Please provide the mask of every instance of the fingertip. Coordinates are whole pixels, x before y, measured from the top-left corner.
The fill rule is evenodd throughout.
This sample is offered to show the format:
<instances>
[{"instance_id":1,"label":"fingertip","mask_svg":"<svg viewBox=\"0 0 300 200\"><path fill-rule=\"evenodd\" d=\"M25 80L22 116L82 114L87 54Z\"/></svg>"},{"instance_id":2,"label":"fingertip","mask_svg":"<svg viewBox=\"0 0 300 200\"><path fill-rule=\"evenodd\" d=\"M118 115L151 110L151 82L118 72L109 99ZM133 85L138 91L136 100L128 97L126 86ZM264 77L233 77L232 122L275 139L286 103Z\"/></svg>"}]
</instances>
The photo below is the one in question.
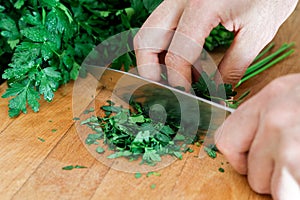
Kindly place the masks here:
<instances>
[{"instance_id":1,"label":"fingertip","mask_svg":"<svg viewBox=\"0 0 300 200\"><path fill-rule=\"evenodd\" d=\"M248 170L247 167L247 154L238 152L232 146L225 143L221 140L219 140L216 144L217 149L222 153L234 169L236 171L240 174L242 175L246 175Z\"/></svg>"},{"instance_id":2,"label":"fingertip","mask_svg":"<svg viewBox=\"0 0 300 200\"><path fill-rule=\"evenodd\" d=\"M234 134L238 134L233 130L232 124L234 120L226 120L217 130L214 135L214 138L215 144L217 148L224 156L228 161L234 169L236 171L240 174L242 175L246 175L248 170L247 155L248 151L246 150L245 150L249 144L248 143L244 143L243 139L241 135L238 135L234 136ZM236 141L239 140L241 141Z\"/></svg>"},{"instance_id":3,"label":"fingertip","mask_svg":"<svg viewBox=\"0 0 300 200\"><path fill-rule=\"evenodd\" d=\"M158 53L154 52L153 52L150 50L138 50L136 53L137 64L137 68L139 75L147 79L158 82L159 81L161 80L161 71L162 73L161 67L159 63Z\"/></svg>"}]
</instances>

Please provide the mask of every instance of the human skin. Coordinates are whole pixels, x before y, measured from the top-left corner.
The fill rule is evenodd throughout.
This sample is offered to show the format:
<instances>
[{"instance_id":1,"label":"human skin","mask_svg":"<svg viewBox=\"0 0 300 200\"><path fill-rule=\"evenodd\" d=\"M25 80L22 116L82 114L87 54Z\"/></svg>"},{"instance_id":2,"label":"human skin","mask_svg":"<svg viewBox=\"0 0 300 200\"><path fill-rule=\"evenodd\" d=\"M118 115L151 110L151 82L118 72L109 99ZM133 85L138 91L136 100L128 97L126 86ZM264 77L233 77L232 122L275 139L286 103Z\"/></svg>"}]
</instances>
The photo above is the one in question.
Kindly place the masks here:
<instances>
[{"instance_id":1,"label":"human skin","mask_svg":"<svg viewBox=\"0 0 300 200\"><path fill-rule=\"evenodd\" d=\"M234 112L228 117L224 123L218 130L215 135L216 144L219 150L224 154L235 170L242 174L247 175L249 183L253 190L259 193L272 194L273 198L282 200L289 199L300 199L300 172L299 168L300 164L300 85L300 74L294 74L283 76L273 81L260 92L256 95L244 103Z\"/></svg>"},{"instance_id":2,"label":"human skin","mask_svg":"<svg viewBox=\"0 0 300 200\"><path fill-rule=\"evenodd\" d=\"M146 21L134 39L134 43L137 60L139 74L144 77L156 81L160 81L161 67L159 63L159 55L166 49L167 53L164 60L167 67L169 85L182 86L189 91L192 78L192 64L196 63L205 40L212 29L220 23L227 29L235 32L235 39L218 66L220 76L215 77L216 81L234 84L238 82L247 68L262 49L271 41L282 24L294 10L297 4L297 0L278 1L272 0L247 0L243 1L235 0L212 1L206 0L165 0L152 14ZM299 159L300 145L300 88L300 74L295 74L274 80L255 96L244 103L225 121L223 126L216 133L216 144L219 149L238 172L247 175L249 183L253 190L259 193L271 193L274 199L300 199L300 172L297 168L300 163ZM185 45L187 37L193 43Z\"/></svg>"}]
</instances>

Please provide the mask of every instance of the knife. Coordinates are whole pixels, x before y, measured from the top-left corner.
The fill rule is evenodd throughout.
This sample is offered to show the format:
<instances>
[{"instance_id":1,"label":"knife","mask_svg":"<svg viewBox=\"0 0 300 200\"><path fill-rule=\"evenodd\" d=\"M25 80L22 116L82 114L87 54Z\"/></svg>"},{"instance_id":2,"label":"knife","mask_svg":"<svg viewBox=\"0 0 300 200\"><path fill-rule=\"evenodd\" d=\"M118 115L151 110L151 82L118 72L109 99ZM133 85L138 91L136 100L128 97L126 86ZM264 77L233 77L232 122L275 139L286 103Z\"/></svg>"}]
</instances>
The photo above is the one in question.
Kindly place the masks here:
<instances>
[{"instance_id":1,"label":"knife","mask_svg":"<svg viewBox=\"0 0 300 200\"><path fill-rule=\"evenodd\" d=\"M185 128L187 135L194 135L205 132L204 145L207 144L213 143L213 134L218 127L220 127L228 115L235 110L225 106L199 97L193 94L182 91L164 84L145 79L145 78L138 76L136 70L131 71L130 73L103 67L98 67L90 65L86 66L87 71L93 75L98 81L98 88L104 89L111 92L111 101L118 101L115 99L120 99L128 104L132 101L140 103L147 111L150 117L155 119L160 118L160 120L170 120L175 121L180 124L180 126Z\"/></svg>"}]
</instances>

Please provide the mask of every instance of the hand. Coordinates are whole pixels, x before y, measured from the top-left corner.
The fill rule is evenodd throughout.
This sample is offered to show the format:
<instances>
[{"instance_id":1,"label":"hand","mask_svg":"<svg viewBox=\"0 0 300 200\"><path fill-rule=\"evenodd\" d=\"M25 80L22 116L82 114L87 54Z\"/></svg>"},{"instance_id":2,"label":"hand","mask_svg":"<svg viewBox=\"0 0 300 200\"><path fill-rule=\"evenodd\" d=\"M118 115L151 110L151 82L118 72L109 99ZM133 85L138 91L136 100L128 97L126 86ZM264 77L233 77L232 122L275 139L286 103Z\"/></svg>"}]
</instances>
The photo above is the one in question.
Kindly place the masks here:
<instances>
[{"instance_id":1,"label":"hand","mask_svg":"<svg viewBox=\"0 0 300 200\"><path fill-rule=\"evenodd\" d=\"M300 199L300 102L300 74L293 74L276 79L264 88L263 90L240 106L235 112L230 115L216 133L215 138L217 147L225 156L231 164L239 173L248 175L248 180L251 187L258 193L271 193L274 199L286 200L295 199Z\"/></svg>"},{"instance_id":2,"label":"hand","mask_svg":"<svg viewBox=\"0 0 300 200\"><path fill-rule=\"evenodd\" d=\"M191 66L197 61L203 46L205 39L209 34L212 29L220 23L225 26L228 30L236 33L234 41L219 65L219 70L224 82L233 84L238 82L246 69L266 44L270 42L280 26L292 12L297 4L297 0L276 1L272 0L224 0L220 1L198 0L165 0L161 4L146 21L134 39L135 48L139 74L144 77L156 81L160 81L161 68L159 64L159 54L165 50L168 50L165 59L168 75L168 80L171 86L183 86L189 92L192 71ZM222 82L220 77L216 77L217 82Z\"/></svg>"}]
</instances>

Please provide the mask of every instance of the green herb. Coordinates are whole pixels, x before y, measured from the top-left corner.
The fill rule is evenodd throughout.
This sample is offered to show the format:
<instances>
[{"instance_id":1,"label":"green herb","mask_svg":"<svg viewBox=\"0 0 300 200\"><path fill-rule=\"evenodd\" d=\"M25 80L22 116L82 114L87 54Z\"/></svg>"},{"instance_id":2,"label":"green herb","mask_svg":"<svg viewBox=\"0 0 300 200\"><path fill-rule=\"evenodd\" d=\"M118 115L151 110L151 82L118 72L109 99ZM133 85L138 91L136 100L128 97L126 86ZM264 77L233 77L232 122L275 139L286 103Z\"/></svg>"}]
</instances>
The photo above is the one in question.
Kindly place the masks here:
<instances>
[{"instance_id":1,"label":"green herb","mask_svg":"<svg viewBox=\"0 0 300 200\"><path fill-rule=\"evenodd\" d=\"M219 167L221 168L217 169L220 170L218 171L224 173L225 172L224 168Z\"/></svg>"},{"instance_id":2,"label":"green herb","mask_svg":"<svg viewBox=\"0 0 300 200\"><path fill-rule=\"evenodd\" d=\"M216 83L212 78L212 77L208 75L204 70L196 83L195 81L192 85L192 89L195 94L196 95L205 99L216 102L221 101L225 102L227 106L232 107L236 107L241 103L242 99L238 101L233 101L232 98L238 93L233 90L233 88L231 84L222 84L216 85Z\"/></svg>"},{"instance_id":3,"label":"green herb","mask_svg":"<svg viewBox=\"0 0 300 200\"><path fill-rule=\"evenodd\" d=\"M81 125L85 125L92 129L95 133L88 134L85 143L89 145L99 145L100 139L111 149L115 151L106 158L113 159L121 157L125 157L131 160L136 160L137 158L141 158L143 163L150 165L155 165L156 163L161 161L161 156L166 155L172 155L182 160L182 152L193 151L187 147L183 148L183 144L188 144L191 140L190 138L183 135L183 131L187 131L172 122L165 122L165 123L151 119L148 115L149 112L138 103L133 101L130 102L132 109L125 109L120 106L117 106L109 102L100 108L104 111L109 111L111 115L103 117L97 117L93 116L81 122Z\"/></svg>"},{"instance_id":4,"label":"green herb","mask_svg":"<svg viewBox=\"0 0 300 200\"><path fill-rule=\"evenodd\" d=\"M199 147L201 146L201 143L197 141L195 144L198 148Z\"/></svg>"},{"instance_id":5,"label":"green herb","mask_svg":"<svg viewBox=\"0 0 300 200\"><path fill-rule=\"evenodd\" d=\"M86 110L85 109L84 114L87 114L91 112L94 112L96 110L94 108L90 108Z\"/></svg>"},{"instance_id":6,"label":"green herb","mask_svg":"<svg viewBox=\"0 0 300 200\"><path fill-rule=\"evenodd\" d=\"M45 139L38 137L38 140L42 141L40 142L45 142Z\"/></svg>"},{"instance_id":7,"label":"green herb","mask_svg":"<svg viewBox=\"0 0 300 200\"><path fill-rule=\"evenodd\" d=\"M51 132L53 133L57 132L57 129L52 129Z\"/></svg>"},{"instance_id":8,"label":"green herb","mask_svg":"<svg viewBox=\"0 0 300 200\"><path fill-rule=\"evenodd\" d=\"M66 166L61 169L65 170L69 170L78 169L87 168L87 167L79 165L74 165L76 166L72 165L68 165L70 166Z\"/></svg>"},{"instance_id":9,"label":"green herb","mask_svg":"<svg viewBox=\"0 0 300 200\"><path fill-rule=\"evenodd\" d=\"M138 172L139 173L135 173L135 178L137 178L137 179L142 177L142 174Z\"/></svg>"},{"instance_id":10,"label":"green herb","mask_svg":"<svg viewBox=\"0 0 300 200\"><path fill-rule=\"evenodd\" d=\"M151 184L150 188L153 189L157 188L156 187L156 184Z\"/></svg>"},{"instance_id":11,"label":"green herb","mask_svg":"<svg viewBox=\"0 0 300 200\"><path fill-rule=\"evenodd\" d=\"M194 151L194 149L188 148L188 150L186 150L190 153L193 153Z\"/></svg>"},{"instance_id":12,"label":"green herb","mask_svg":"<svg viewBox=\"0 0 300 200\"><path fill-rule=\"evenodd\" d=\"M104 153L105 151L102 147L98 146L96 149L96 152L100 154Z\"/></svg>"},{"instance_id":13,"label":"green herb","mask_svg":"<svg viewBox=\"0 0 300 200\"><path fill-rule=\"evenodd\" d=\"M77 165L76 164L74 168L78 169L87 168L86 166Z\"/></svg>"},{"instance_id":14,"label":"green herb","mask_svg":"<svg viewBox=\"0 0 300 200\"><path fill-rule=\"evenodd\" d=\"M213 29L210 34L205 40L204 48L207 50L211 51L218 47L223 46L230 46L234 38L234 33L227 30L226 30L224 26L220 25L219 25Z\"/></svg>"},{"instance_id":15,"label":"green herb","mask_svg":"<svg viewBox=\"0 0 300 200\"><path fill-rule=\"evenodd\" d=\"M79 121L81 119L78 117L74 117L73 120L75 121Z\"/></svg>"},{"instance_id":16,"label":"green herb","mask_svg":"<svg viewBox=\"0 0 300 200\"><path fill-rule=\"evenodd\" d=\"M158 172L148 172L146 176L147 177L149 177L153 175L156 176L160 176L162 175Z\"/></svg>"},{"instance_id":17,"label":"green herb","mask_svg":"<svg viewBox=\"0 0 300 200\"><path fill-rule=\"evenodd\" d=\"M216 149L215 145L209 145L204 147L204 151L206 152L208 156L214 159L215 157L216 159L217 154L216 153L217 149Z\"/></svg>"},{"instance_id":18,"label":"green herb","mask_svg":"<svg viewBox=\"0 0 300 200\"><path fill-rule=\"evenodd\" d=\"M74 168L74 166L72 165L68 166L66 166L61 169L65 170L73 170Z\"/></svg>"}]
</instances>

